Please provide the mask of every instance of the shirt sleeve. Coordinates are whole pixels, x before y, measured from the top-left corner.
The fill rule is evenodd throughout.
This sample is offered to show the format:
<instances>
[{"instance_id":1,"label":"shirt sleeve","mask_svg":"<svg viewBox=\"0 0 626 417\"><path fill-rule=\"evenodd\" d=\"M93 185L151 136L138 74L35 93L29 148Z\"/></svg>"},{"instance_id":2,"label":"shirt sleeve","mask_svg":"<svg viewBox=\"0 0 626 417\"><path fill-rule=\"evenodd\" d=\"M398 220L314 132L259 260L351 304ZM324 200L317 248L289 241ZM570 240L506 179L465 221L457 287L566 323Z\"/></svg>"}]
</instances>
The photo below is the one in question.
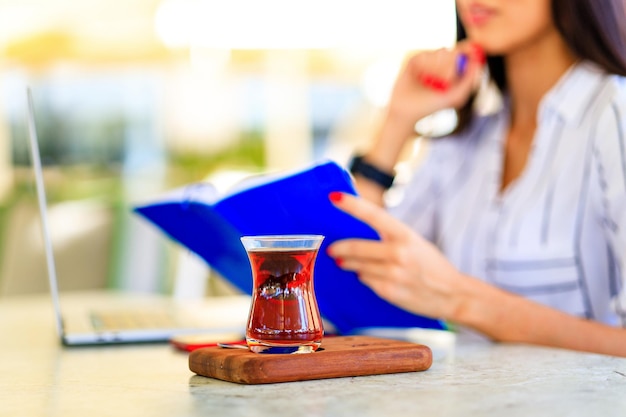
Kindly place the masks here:
<instances>
[{"instance_id":1,"label":"shirt sleeve","mask_svg":"<svg viewBox=\"0 0 626 417\"><path fill-rule=\"evenodd\" d=\"M599 204L600 222L602 226L616 263L617 269L611 290L613 296L611 308L621 317L622 326L626 328L626 282L624 273L626 272L626 95L622 94L621 98L612 102L603 112L598 121L594 151L596 173L598 178L598 189L601 195Z\"/></svg>"},{"instance_id":2,"label":"shirt sleeve","mask_svg":"<svg viewBox=\"0 0 626 417\"><path fill-rule=\"evenodd\" d=\"M453 173L451 167L460 166L454 162L459 155L459 137L446 137L446 138L424 139L425 154L407 182L399 187L394 186L394 192L400 194L397 204L389 204L388 209L392 215L402 221L425 238L432 242L436 240L438 220L437 215L443 185Z\"/></svg>"}]
</instances>

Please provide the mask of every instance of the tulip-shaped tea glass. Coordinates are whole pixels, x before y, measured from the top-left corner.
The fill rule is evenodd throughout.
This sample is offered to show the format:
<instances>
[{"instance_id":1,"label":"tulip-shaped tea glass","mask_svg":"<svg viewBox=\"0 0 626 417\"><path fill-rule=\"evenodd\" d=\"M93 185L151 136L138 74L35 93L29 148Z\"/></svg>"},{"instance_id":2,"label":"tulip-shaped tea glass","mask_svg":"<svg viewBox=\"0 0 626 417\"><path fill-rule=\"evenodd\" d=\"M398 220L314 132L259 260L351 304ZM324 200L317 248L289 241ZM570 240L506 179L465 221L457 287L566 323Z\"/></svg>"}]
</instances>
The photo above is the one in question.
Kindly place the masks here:
<instances>
[{"instance_id":1,"label":"tulip-shaped tea glass","mask_svg":"<svg viewBox=\"0 0 626 417\"><path fill-rule=\"evenodd\" d=\"M323 327L314 291L314 266L319 248L324 237L320 235L270 235L266 236L245 236L241 238L251 264L253 279L252 302L246 330L246 340L250 351L258 353L306 353L313 352L319 348L323 337Z\"/></svg>"}]
</instances>

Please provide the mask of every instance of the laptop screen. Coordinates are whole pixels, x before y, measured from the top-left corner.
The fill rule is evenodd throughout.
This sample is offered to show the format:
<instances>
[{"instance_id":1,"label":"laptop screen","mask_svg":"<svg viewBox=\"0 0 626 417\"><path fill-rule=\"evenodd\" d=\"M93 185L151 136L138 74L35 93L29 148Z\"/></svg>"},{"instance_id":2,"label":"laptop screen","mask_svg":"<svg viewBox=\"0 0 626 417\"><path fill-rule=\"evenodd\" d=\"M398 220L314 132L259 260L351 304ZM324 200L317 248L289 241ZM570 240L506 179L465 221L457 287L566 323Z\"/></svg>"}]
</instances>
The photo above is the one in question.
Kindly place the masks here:
<instances>
[{"instance_id":1,"label":"laptop screen","mask_svg":"<svg viewBox=\"0 0 626 417\"><path fill-rule=\"evenodd\" d=\"M58 290L58 283L49 227L48 220L46 196L43 177L43 172L37 134L32 93L29 87L27 89L27 119L29 143L30 152L35 181L42 231L49 285L55 312L55 318L57 331L59 335L63 335L63 327L59 297Z\"/></svg>"}]
</instances>

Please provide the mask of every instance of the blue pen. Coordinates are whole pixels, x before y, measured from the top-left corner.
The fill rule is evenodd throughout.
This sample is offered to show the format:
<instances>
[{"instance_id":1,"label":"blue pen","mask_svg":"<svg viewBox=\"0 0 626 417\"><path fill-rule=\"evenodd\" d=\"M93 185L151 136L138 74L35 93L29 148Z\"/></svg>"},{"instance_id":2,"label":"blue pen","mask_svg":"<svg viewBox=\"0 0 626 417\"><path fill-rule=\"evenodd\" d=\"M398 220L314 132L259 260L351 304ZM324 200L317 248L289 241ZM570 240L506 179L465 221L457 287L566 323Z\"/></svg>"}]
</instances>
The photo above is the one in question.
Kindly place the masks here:
<instances>
[{"instance_id":1,"label":"blue pen","mask_svg":"<svg viewBox=\"0 0 626 417\"><path fill-rule=\"evenodd\" d=\"M466 70L468 61L468 58L466 54L461 54L457 56L456 65L456 72L459 76L464 74Z\"/></svg>"}]
</instances>

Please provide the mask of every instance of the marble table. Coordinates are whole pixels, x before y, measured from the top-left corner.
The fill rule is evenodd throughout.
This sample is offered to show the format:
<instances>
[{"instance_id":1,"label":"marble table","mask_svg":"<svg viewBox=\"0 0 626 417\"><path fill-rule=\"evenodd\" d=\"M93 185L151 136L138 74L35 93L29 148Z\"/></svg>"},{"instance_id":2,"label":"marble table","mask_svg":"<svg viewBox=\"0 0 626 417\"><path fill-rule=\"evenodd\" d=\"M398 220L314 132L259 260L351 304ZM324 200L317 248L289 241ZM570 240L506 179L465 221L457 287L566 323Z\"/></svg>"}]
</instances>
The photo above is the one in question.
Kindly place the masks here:
<instances>
[{"instance_id":1,"label":"marble table","mask_svg":"<svg viewBox=\"0 0 626 417\"><path fill-rule=\"evenodd\" d=\"M117 416L221 416L402 416L413 415L442 416L626 416L626 359L538 347L492 343L465 333L459 335L422 332L407 333L409 337L432 347L435 359L431 368L423 372L334 379L265 385L240 385L198 376L188 370L187 354L165 344L70 348L60 346L55 332L50 301L44 296L0 298L0 416ZM86 302L88 296L75 296L75 302Z\"/></svg>"}]
</instances>

